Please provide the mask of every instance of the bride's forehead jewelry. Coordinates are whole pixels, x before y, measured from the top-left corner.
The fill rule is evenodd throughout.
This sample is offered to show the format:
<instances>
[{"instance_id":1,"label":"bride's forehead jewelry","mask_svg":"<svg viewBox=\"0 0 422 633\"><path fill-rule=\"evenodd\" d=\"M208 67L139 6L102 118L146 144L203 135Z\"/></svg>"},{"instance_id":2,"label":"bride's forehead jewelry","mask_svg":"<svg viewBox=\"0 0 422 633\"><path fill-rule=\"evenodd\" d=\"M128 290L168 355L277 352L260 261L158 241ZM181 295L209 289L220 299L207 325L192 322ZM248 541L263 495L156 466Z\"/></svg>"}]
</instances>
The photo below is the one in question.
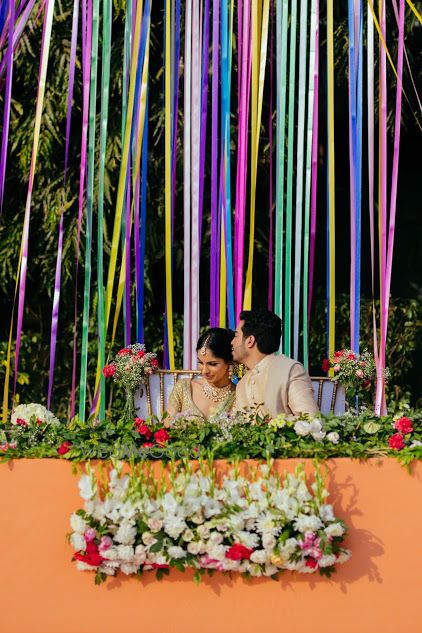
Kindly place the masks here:
<instances>
[{"instance_id":1,"label":"bride's forehead jewelry","mask_svg":"<svg viewBox=\"0 0 422 633\"><path fill-rule=\"evenodd\" d=\"M203 356L206 355L207 351L207 344L209 340L210 337L208 336L205 340L203 344L203 345L200 350L200 354Z\"/></svg>"}]
</instances>

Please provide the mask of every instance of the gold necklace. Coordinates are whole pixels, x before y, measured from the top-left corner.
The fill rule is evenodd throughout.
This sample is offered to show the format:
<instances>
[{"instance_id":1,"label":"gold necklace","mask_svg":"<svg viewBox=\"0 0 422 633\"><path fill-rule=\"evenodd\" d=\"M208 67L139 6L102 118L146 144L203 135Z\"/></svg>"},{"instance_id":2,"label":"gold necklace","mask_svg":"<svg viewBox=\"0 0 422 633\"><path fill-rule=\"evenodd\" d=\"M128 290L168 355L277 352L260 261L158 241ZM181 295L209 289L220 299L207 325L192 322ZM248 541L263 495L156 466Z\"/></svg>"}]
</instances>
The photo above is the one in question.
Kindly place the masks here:
<instances>
[{"instance_id":1,"label":"gold necklace","mask_svg":"<svg viewBox=\"0 0 422 633\"><path fill-rule=\"evenodd\" d=\"M208 382L204 382L201 386L204 394L208 399L214 402L220 402L226 399L230 393L232 389L232 385L231 383L221 388L211 386Z\"/></svg>"}]
</instances>

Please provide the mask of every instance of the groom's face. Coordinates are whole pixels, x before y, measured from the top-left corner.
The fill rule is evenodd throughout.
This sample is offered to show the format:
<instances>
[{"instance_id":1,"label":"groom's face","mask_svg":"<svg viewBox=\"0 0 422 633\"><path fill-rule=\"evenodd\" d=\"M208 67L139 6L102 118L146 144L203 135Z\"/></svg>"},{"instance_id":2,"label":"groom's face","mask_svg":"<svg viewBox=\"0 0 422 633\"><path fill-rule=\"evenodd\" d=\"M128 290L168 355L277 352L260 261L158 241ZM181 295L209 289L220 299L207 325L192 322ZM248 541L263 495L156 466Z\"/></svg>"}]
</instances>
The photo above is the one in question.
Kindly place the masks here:
<instances>
[{"instance_id":1,"label":"groom's face","mask_svg":"<svg viewBox=\"0 0 422 633\"><path fill-rule=\"evenodd\" d=\"M245 343L245 339L242 328L244 324L244 321L239 321L235 333L234 337L231 342L233 359L235 362L242 363L248 355L248 351Z\"/></svg>"}]
</instances>

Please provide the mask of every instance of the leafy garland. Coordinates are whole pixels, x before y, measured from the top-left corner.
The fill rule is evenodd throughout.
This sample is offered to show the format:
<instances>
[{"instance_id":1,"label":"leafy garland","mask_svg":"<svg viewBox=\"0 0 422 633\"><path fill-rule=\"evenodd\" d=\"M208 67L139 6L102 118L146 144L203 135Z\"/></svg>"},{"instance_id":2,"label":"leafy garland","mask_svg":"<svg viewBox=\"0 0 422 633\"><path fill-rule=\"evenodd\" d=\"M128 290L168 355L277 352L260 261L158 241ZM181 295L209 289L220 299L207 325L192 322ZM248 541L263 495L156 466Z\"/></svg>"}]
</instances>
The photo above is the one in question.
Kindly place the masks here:
<instances>
[{"instance_id":1,"label":"leafy garland","mask_svg":"<svg viewBox=\"0 0 422 633\"><path fill-rule=\"evenodd\" d=\"M105 474L103 468L98 479L89 466L79 482L81 495L86 505L71 516L72 532L69 536L79 570L95 571L97 584L120 571L127 575L139 575L148 570L156 570L159 578L172 567L184 572L187 567L196 571L194 577L197 582L206 571L239 572L246 576L270 576L275 579L280 571L287 570L330 576L337 564L347 562L351 553L342 546L347 530L346 525L334 516L333 509L327 502L328 493L318 468L314 474L314 481L310 487L306 480L303 465L297 467L295 473L282 476L272 468L271 462L251 469L245 477L238 466L220 478L211 464L201 460L195 472L191 464L171 464L168 470L161 469L161 478L149 464L134 466L130 474L122 474L121 463L117 463L110 473Z\"/></svg>"},{"instance_id":2,"label":"leafy garland","mask_svg":"<svg viewBox=\"0 0 422 633\"><path fill-rule=\"evenodd\" d=\"M410 464L413 460L422 459L422 411L408 411L406 415L378 418L370 410L357 415L347 414L343 416L322 415L313 420L306 417L286 420L283 415L271 420L252 414L232 418L223 414L209 421L180 415L171 423L165 416L161 421L155 418L129 420L122 418L115 421L108 419L100 422L94 417L85 422L76 417L67 424L52 424L32 416L25 424L7 423L0 431L0 461L7 461L18 458L62 458L74 461L115 458L137 462L147 459L194 459L207 456L217 459L255 459L299 457L325 459L339 457L361 458L395 456L404 464Z\"/></svg>"}]
</instances>

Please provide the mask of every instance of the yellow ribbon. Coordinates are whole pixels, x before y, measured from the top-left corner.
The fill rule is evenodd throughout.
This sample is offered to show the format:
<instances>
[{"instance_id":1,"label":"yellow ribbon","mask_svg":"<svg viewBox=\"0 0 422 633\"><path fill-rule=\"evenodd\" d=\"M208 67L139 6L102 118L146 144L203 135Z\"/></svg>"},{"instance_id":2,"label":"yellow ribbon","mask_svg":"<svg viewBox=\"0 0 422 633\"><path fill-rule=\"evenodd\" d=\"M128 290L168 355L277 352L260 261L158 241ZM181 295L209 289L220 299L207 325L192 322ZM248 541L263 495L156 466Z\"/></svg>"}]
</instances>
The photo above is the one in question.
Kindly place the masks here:
<instances>
[{"instance_id":1,"label":"yellow ribbon","mask_svg":"<svg viewBox=\"0 0 422 633\"><path fill-rule=\"evenodd\" d=\"M406 0L407 2L407 3L417 18L420 23L422 24L422 17L419 13L414 5L411 1L412 0Z\"/></svg>"},{"instance_id":2,"label":"yellow ribbon","mask_svg":"<svg viewBox=\"0 0 422 633\"><path fill-rule=\"evenodd\" d=\"M244 301L243 305L245 310L251 309L254 244L255 222L256 190L257 171L261 121L267 51L269 14L269 0L264 0L263 8L256 0L252 0L252 50L251 125L251 185L250 208L250 223L249 242L248 263L245 286Z\"/></svg>"}]
</instances>

